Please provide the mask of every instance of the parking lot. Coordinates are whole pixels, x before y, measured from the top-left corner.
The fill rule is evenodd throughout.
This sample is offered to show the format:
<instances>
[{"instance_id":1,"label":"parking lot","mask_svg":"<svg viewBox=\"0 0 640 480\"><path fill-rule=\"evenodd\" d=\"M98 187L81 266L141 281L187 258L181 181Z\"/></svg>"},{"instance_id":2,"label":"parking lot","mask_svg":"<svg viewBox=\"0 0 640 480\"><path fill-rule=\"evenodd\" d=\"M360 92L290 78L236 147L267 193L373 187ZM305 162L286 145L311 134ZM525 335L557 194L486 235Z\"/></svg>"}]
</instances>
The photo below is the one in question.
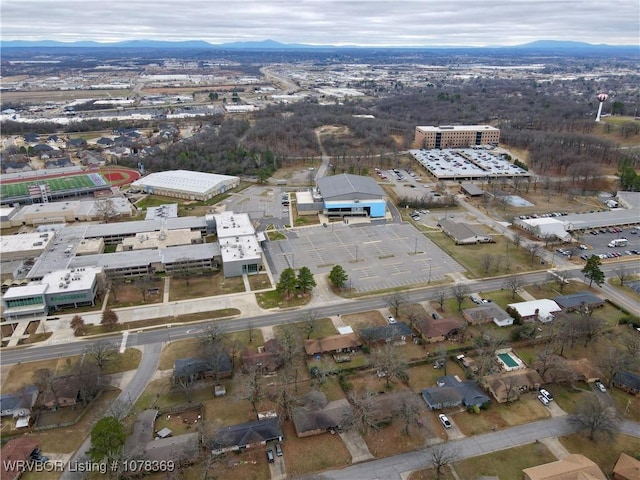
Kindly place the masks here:
<instances>
[{"instance_id":1,"label":"parking lot","mask_svg":"<svg viewBox=\"0 0 640 480\"><path fill-rule=\"evenodd\" d=\"M232 211L238 213L248 213L252 220L259 222L261 227L271 224L283 226L289 223L289 209L284 207L281 202L283 189L272 186L252 186L237 194L233 194L222 202L227 211Z\"/></svg>"},{"instance_id":2,"label":"parking lot","mask_svg":"<svg viewBox=\"0 0 640 480\"><path fill-rule=\"evenodd\" d=\"M630 252L634 255L633 251L640 251L640 235L637 229L618 227L607 227L609 228L594 229L584 232L579 243L588 246L588 250L579 252L583 259L585 256L611 254L621 257L628 255L626 252ZM627 246L607 247L613 240L625 238L628 240Z\"/></svg>"},{"instance_id":3,"label":"parking lot","mask_svg":"<svg viewBox=\"0 0 640 480\"><path fill-rule=\"evenodd\" d=\"M316 275L327 275L334 265L341 265L349 276L350 286L358 292L372 291L443 280L448 273L463 272L464 268L409 224L367 224L349 225L334 223L324 226L318 226L301 228L286 232L287 239L267 243L265 249L271 270L276 279L285 268L290 267L296 269L306 265Z\"/></svg>"}]
</instances>

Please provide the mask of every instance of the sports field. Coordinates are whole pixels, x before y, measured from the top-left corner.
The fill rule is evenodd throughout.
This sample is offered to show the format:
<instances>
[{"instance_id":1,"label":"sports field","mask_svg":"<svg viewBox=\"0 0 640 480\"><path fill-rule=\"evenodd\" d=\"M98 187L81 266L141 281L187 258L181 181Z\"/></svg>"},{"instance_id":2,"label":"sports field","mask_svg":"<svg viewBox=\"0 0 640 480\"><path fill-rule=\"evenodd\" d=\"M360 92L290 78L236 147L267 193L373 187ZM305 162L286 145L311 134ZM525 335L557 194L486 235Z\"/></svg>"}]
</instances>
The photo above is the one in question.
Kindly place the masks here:
<instances>
[{"instance_id":1,"label":"sports field","mask_svg":"<svg viewBox=\"0 0 640 480\"><path fill-rule=\"evenodd\" d=\"M50 178L46 178L22 182L10 183L4 183L0 184L0 197L7 198L28 195L30 186L35 185L48 184L52 192L57 191L62 191L87 188L109 184L101 174L97 173L90 173L92 174L73 175Z\"/></svg>"}]
</instances>

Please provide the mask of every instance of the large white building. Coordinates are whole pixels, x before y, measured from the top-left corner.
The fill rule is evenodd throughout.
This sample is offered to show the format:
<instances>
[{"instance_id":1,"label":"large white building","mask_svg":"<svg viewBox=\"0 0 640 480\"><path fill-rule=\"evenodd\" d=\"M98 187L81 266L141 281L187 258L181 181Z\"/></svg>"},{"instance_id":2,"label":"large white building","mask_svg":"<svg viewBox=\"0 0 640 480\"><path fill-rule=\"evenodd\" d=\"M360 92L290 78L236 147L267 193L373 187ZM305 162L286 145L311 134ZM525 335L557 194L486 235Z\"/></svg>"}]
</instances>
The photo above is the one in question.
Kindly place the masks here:
<instances>
[{"instance_id":1,"label":"large white building","mask_svg":"<svg viewBox=\"0 0 640 480\"><path fill-rule=\"evenodd\" d=\"M238 186L240 181L238 177L183 170L176 170L153 173L139 179L131 184L133 188L139 188L150 194L192 200L205 201L228 190Z\"/></svg>"},{"instance_id":2,"label":"large white building","mask_svg":"<svg viewBox=\"0 0 640 480\"><path fill-rule=\"evenodd\" d=\"M258 272L262 265L262 249L248 214L244 213L223 212L219 214L214 214L217 234L221 252L224 277L234 277Z\"/></svg>"}]
</instances>

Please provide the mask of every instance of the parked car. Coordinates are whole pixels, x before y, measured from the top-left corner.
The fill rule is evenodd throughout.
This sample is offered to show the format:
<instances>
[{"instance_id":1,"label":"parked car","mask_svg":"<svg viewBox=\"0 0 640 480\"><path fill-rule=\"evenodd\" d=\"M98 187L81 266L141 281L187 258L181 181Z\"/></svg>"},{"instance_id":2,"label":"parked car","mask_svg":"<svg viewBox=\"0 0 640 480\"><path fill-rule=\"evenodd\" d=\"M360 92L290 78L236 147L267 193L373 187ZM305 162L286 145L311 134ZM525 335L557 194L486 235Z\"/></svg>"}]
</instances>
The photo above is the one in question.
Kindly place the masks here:
<instances>
[{"instance_id":1,"label":"parked car","mask_svg":"<svg viewBox=\"0 0 640 480\"><path fill-rule=\"evenodd\" d=\"M540 394L537 397L542 404L546 406L549 405L550 401L544 396Z\"/></svg>"},{"instance_id":2,"label":"parked car","mask_svg":"<svg viewBox=\"0 0 640 480\"><path fill-rule=\"evenodd\" d=\"M273 463L275 462L275 458L272 449L268 449L266 452L267 459L269 463Z\"/></svg>"},{"instance_id":3,"label":"parked car","mask_svg":"<svg viewBox=\"0 0 640 480\"><path fill-rule=\"evenodd\" d=\"M283 451L280 443L277 443L275 447L276 455L280 457L281 456L283 456Z\"/></svg>"},{"instance_id":4,"label":"parked car","mask_svg":"<svg viewBox=\"0 0 640 480\"><path fill-rule=\"evenodd\" d=\"M446 415L442 414L439 414L438 417L443 426L447 429L452 427L452 424Z\"/></svg>"},{"instance_id":5,"label":"parked car","mask_svg":"<svg viewBox=\"0 0 640 480\"><path fill-rule=\"evenodd\" d=\"M391 315L388 315L387 318L389 324L396 324L397 322L395 318Z\"/></svg>"},{"instance_id":6,"label":"parked car","mask_svg":"<svg viewBox=\"0 0 640 480\"><path fill-rule=\"evenodd\" d=\"M603 393L607 391L606 387L600 381L596 381L595 384L596 387Z\"/></svg>"},{"instance_id":7,"label":"parked car","mask_svg":"<svg viewBox=\"0 0 640 480\"><path fill-rule=\"evenodd\" d=\"M549 392L545 389L541 388L539 391L540 394L546 398L549 402L553 401L553 397L550 392Z\"/></svg>"}]
</instances>

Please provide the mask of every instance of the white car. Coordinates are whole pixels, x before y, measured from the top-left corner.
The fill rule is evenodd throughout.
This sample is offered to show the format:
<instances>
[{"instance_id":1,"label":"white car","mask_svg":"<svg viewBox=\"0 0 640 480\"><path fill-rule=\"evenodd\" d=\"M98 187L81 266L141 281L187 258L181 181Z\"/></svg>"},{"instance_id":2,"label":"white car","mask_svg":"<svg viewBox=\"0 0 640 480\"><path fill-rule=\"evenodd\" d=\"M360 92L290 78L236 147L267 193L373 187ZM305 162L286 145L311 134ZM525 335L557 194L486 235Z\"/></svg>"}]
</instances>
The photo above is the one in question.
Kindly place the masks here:
<instances>
[{"instance_id":1,"label":"white car","mask_svg":"<svg viewBox=\"0 0 640 480\"><path fill-rule=\"evenodd\" d=\"M595 385L601 392L605 393L607 390L605 386L599 381L597 381L596 380Z\"/></svg>"},{"instance_id":2,"label":"white car","mask_svg":"<svg viewBox=\"0 0 640 480\"><path fill-rule=\"evenodd\" d=\"M546 406L549 405L550 401L544 396L542 395L538 395L537 397L542 404Z\"/></svg>"},{"instance_id":3,"label":"white car","mask_svg":"<svg viewBox=\"0 0 640 480\"><path fill-rule=\"evenodd\" d=\"M442 414L439 414L438 417L443 426L447 429L452 427L452 424L446 415Z\"/></svg>"},{"instance_id":4,"label":"white car","mask_svg":"<svg viewBox=\"0 0 640 480\"><path fill-rule=\"evenodd\" d=\"M549 402L553 401L553 397L550 392L549 392L545 389L541 388L539 391L540 395L544 396Z\"/></svg>"},{"instance_id":5,"label":"white car","mask_svg":"<svg viewBox=\"0 0 640 480\"><path fill-rule=\"evenodd\" d=\"M397 322L395 318L391 315L388 315L387 318L389 324L396 324Z\"/></svg>"}]
</instances>

